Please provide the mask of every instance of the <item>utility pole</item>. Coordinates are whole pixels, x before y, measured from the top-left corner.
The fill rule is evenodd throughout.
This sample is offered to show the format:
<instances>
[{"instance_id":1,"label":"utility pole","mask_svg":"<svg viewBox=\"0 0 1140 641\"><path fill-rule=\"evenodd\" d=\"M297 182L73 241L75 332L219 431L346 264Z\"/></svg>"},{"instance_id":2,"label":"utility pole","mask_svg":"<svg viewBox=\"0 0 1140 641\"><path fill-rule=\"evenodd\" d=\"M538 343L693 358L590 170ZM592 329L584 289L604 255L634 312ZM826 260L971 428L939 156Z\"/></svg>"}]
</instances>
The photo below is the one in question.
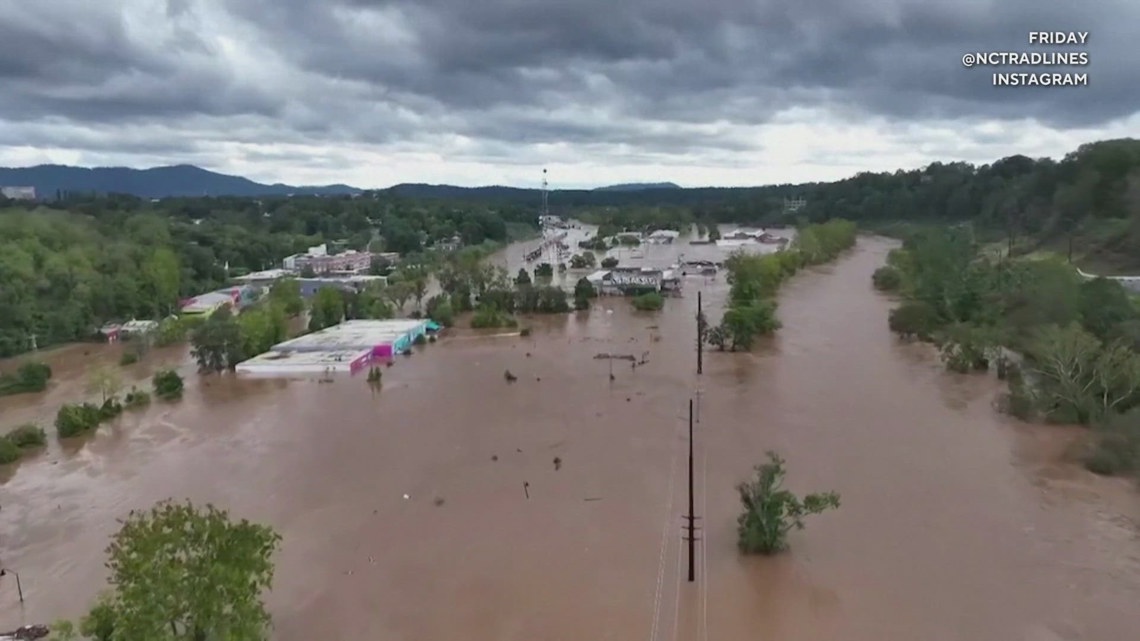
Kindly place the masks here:
<instances>
[{"instance_id":1,"label":"utility pole","mask_svg":"<svg viewBox=\"0 0 1140 641\"><path fill-rule=\"evenodd\" d=\"M688 495L687 538L688 546L688 582L695 581L695 522L694 507L693 432L693 399L689 400L689 426L688 430L689 438L688 473Z\"/></svg>"},{"instance_id":2,"label":"utility pole","mask_svg":"<svg viewBox=\"0 0 1140 641\"><path fill-rule=\"evenodd\" d=\"M697 295L698 310L697 311L697 371L698 375L703 374L703 361L704 327L706 322L703 314L702 297L702 292L698 290Z\"/></svg>"}]
</instances>

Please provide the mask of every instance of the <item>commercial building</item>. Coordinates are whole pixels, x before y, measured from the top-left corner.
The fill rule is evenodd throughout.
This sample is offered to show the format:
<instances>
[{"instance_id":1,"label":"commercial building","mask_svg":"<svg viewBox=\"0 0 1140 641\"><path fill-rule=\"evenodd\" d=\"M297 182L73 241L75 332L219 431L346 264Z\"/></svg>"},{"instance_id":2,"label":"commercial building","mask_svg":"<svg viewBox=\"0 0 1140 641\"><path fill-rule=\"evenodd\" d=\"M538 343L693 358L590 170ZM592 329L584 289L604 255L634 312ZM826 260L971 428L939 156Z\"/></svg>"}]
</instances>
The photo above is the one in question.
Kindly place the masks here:
<instances>
[{"instance_id":1,"label":"commercial building","mask_svg":"<svg viewBox=\"0 0 1140 641\"><path fill-rule=\"evenodd\" d=\"M361 252L354 250L349 250L335 254L330 254L326 243L309 248L305 254L297 254L284 258L282 265L285 270L298 272L310 267L316 274L323 274L331 272L343 272L354 273L369 270L374 255L370 252Z\"/></svg>"},{"instance_id":2,"label":"commercial building","mask_svg":"<svg viewBox=\"0 0 1140 641\"><path fill-rule=\"evenodd\" d=\"M309 374L356 373L373 364L391 361L397 355L408 351L419 337L439 330L440 326L429 320L402 319L398 320L353 320L278 344L268 352L239 364L236 369L237 373L262 376Z\"/></svg>"},{"instance_id":3,"label":"commercial building","mask_svg":"<svg viewBox=\"0 0 1140 641\"><path fill-rule=\"evenodd\" d=\"M184 317L208 317L223 307L228 307L235 313L255 302L266 292L263 288L252 285L239 285L203 294L181 301L179 308L180 315Z\"/></svg>"},{"instance_id":4,"label":"commercial building","mask_svg":"<svg viewBox=\"0 0 1140 641\"><path fill-rule=\"evenodd\" d=\"M335 287L342 290L359 292L369 284L376 283L387 286L387 278L383 276L369 275L347 275L345 276L332 276L312 278L301 278L297 279L302 296L307 298L313 296L321 289L327 287Z\"/></svg>"},{"instance_id":5,"label":"commercial building","mask_svg":"<svg viewBox=\"0 0 1140 641\"><path fill-rule=\"evenodd\" d=\"M649 292L662 292L679 291L681 286L681 274L675 270L671 269L666 270L644 267L618 267L610 270L598 270L586 277L599 293L603 295L633 295Z\"/></svg>"}]
</instances>

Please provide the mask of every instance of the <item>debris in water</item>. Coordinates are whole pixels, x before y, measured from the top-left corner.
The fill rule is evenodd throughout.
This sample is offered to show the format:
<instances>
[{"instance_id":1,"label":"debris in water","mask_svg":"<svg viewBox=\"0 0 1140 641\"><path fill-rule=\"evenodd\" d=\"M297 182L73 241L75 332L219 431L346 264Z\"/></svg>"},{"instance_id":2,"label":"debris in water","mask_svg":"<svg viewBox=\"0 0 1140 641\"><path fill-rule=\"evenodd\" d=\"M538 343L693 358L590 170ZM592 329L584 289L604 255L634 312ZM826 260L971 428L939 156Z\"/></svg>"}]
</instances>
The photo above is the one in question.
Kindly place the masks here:
<instances>
[{"instance_id":1,"label":"debris in water","mask_svg":"<svg viewBox=\"0 0 1140 641\"><path fill-rule=\"evenodd\" d=\"M516 452L518 453L522 453L524 451L520 448L516 448Z\"/></svg>"},{"instance_id":2,"label":"debris in water","mask_svg":"<svg viewBox=\"0 0 1140 641\"><path fill-rule=\"evenodd\" d=\"M403 494L403 499L405 500L409 500L410 498L410 497L407 493Z\"/></svg>"},{"instance_id":3,"label":"debris in water","mask_svg":"<svg viewBox=\"0 0 1140 641\"><path fill-rule=\"evenodd\" d=\"M445 504L445 499L442 497L436 497L433 501L434 506L439 507Z\"/></svg>"},{"instance_id":4,"label":"debris in water","mask_svg":"<svg viewBox=\"0 0 1140 641\"><path fill-rule=\"evenodd\" d=\"M541 377L536 377L536 381L539 382L541 382Z\"/></svg>"},{"instance_id":5,"label":"debris in water","mask_svg":"<svg viewBox=\"0 0 1140 641\"><path fill-rule=\"evenodd\" d=\"M589 497L584 499L584 501L589 502L596 501L600 501L602 497Z\"/></svg>"},{"instance_id":6,"label":"debris in water","mask_svg":"<svg viewBox=\"0 0 1140 641\"><path fill-rule=\"evenodd\" d=\"M527 499L529 499L529 482L524 482L524 492Z\"/></svg>"},{"instance_id":7,"label":"debris in water","mask_svg":"<svg viewBox=\"0 0 1140 641\"><path fill-rule=\"evenodd\" d=\"M530 352L526 352L525 356L529 358L530 356L531 358L531 354Z\"/></svg>"},{"instance_id":8,"label":"debris in water","mask_svg":"<svg viewBox=\"0 0 1140 641\"><path fill-rule=\"evenodd\" d=\"M627 402L631 402L631 398L629 397L626 398Z\"/></svg>"},{"instance_id":9,"label":"debris in water","mask_svg":"<svg viewBox=\"0 0 1140 641\"><path fill-rule=\"evenodd\" d=\"M497 455L493 455L491 458L492 461L498 461L498 457Z\"/></svg>"},{"instance_id":10,"label":"debris in water","mask_svg":"<svg viewBox=\"0 0 1140 641\"><path fill-rule=\"evenodd\" d=\"M30 625L22 626L13 631L0 633L0 639L16 641L32 641L49 636L50 631L48 626L40 624L35 625Z\"/></svg>"},{"instance_id":11,"label":"debris in water","mask_svg":"<svg viewBox=\"0 0 1140 641\"><path fill-rule=\"evenodd\" d=\"M517 380L517 376L516 376L509 370L504 371L504 378L508 383L512 383Z\"/></svg>"},{"instance_id":12,"label":"debris in water","mask_svg":"<svg viewBox=\"0 0 1140 641\"><path fill-rule=\"evenodd\" d=\"M562 459L559 457L555 457L553 460L554 467L555 471L559 471L561 469L562 463Z\"/></svg>"}]
</instances>

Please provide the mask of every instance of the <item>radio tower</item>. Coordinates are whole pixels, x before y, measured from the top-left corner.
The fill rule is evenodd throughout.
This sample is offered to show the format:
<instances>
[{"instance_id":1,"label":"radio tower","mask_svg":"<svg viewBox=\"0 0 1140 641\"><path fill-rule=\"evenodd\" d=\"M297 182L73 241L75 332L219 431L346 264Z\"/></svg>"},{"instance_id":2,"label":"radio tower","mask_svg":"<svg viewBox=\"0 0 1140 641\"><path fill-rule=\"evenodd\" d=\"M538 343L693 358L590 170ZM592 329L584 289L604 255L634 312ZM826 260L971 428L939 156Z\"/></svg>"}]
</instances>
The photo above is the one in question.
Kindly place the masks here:
<instances>
[{"instance_id":1,"label":"radio tower","mask_svg":"<svg viewBox=\"0 0 1140 641\"><path fill-rule=\"evenodd\" d=\"M548 192L547 169L543 168L542 191L542 207L541 216L545 217L549 215L548 208Z\"/></svg>"}]
</instances>

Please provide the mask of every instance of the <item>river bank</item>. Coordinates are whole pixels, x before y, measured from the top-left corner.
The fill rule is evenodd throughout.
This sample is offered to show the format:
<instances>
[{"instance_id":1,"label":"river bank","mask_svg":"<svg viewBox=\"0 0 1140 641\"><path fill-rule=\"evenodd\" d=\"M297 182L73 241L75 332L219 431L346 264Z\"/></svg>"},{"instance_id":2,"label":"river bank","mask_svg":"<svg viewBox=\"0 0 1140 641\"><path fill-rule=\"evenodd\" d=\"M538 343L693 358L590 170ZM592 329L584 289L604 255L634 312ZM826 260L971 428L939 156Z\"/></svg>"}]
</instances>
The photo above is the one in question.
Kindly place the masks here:
<instances>
[{"instance_id":1,"label":"river bank","mask_svg":"<svg viewBox=\"0 0 1140 641\"><path fill-rule=\"evenodd\" d=\"M669 299L659 314L634 312L624 299L599 300L591 313L535 319L528 337L443 339L386 371L379 393L357 378L332 383L188 377L185 399L104 428L76 451L28 460L4 486L0 523L4 563L21 573L27 602L21 611L12 586L0 582L0 628L79 614L103 585L102 551L119 515L170 495L214 502L240 516L273 524L284 536L276 589L269 597L279 639L346 638L502 640L550 637L684 639L769 637L796 640L1129 638L1139 622L1140 552L1135 541L1136 495L1129 485L1095 477L1061 460L1070 431L1008 422L990 407L999 386L991 378L949 375L925 347L897 342L885 322L891 302L871 289L870 277L893 243L867 237L835 264L804 270L780 291L781 330L748 354L706 352L704 377L695 376L695 289L701 288L709 315L719 317L728 286L716 280L689 279L685 298ZM836 489L844 504L793 537L791 553L772 559L741 559L735 551L736 484L771 448L787 457L792 490ZM695 585L683 581L681 546L687 400L699 387L701 414L696 436L697 512L703 527ZM599 352L644 353L649 363L630 369L592 358ZM82 375L53 362L58 374L48 394L64 394ZM519 377L513 385L502 380L507 369Z\"/></svg>"}]
</instances>

